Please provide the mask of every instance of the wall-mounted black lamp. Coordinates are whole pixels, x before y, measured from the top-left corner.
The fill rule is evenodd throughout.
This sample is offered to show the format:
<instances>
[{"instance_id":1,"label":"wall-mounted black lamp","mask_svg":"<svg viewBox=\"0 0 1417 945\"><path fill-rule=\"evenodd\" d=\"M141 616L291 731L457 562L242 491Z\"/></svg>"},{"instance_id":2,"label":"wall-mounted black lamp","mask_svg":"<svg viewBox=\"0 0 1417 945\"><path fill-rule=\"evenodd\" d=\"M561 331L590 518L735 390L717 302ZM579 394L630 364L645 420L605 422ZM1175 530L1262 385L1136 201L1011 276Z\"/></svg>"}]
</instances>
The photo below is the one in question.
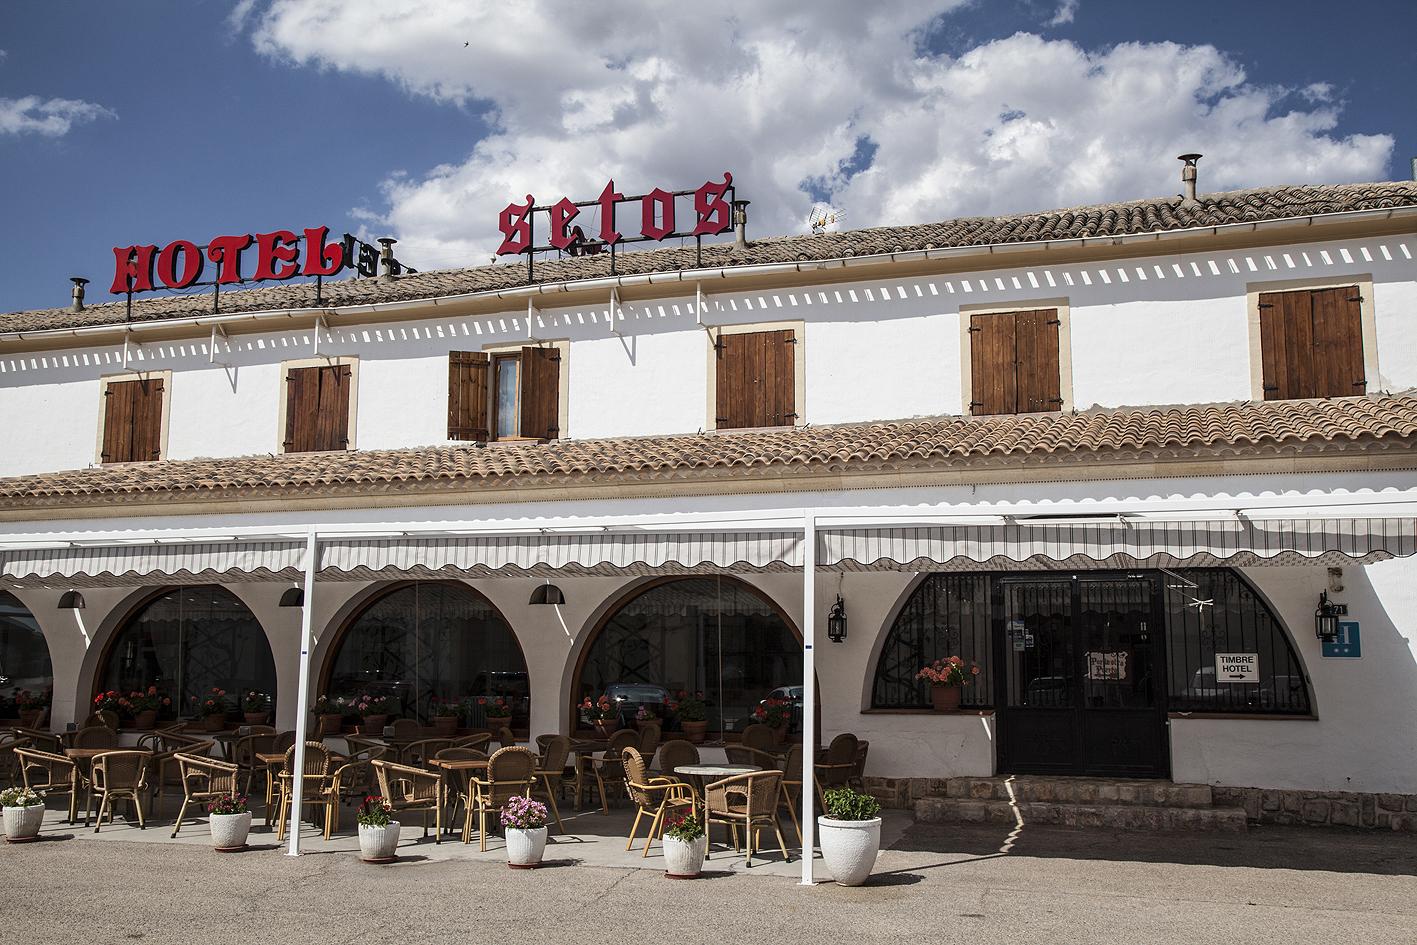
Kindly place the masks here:
<instances>
[{"instance_id":1,"label":"wall-mounted black lamp","mask_svg":"<svg viewBox=\"0 0 1417 945\"><path fill-rule=\"evenodd\" d=\"M533 591L529 600L529 605L560 605L565 603L565 597L560 588L553 584L547 583L537 586Z\"/></svg>"},{"instance_id":2,"label":"wall-mounted black lamp","mask_svg":"<svg viewBox=\"0 0 1417 945\"><path fill-rule=\"evenodd\" d=\"M86 608L85 601L81 593L75 590L69 590L62 594L56 609L69 609L73 610Z\"/></svg>"},{"instance_id":3,"label":"wall-mounted black lamp","mask_svg":"<svg viewBox=\"0 0 1417 945\"><path fill-rule=\"evenodd\" d=\"M1315 612L1315 629L1317 638L1324 642L1332 642L1338 639L1339 632L1339 617L1346 612L1346 606L1330 603L1327 596L1327 591L1322 591L1320 597L1318 607Z\"/></svg>"},{"instance_id":4,"label":"wall-mounted black lamp","mask_svg":"<svg viewBox=\"0 0 1417 945\"><path fill-rule=\"evenodd\" d=\"M847 635L847 619L842 597L838 594L835 601L829 610L827 617L827 634L832 643L840 643L844 641Z\"/></svg>"},{"instance_id":5,"label":"wall-mounted black lamp","mask_svg":"<svg viewBox=\"0 0 1417 945\"><path fill-rule=\"evenodd\" d=\"M279 607L286 608L299 608L304 606L304 592L302 588L298 587L291 587L284 591L279 601Z\"/></svg>"}]
</instances>

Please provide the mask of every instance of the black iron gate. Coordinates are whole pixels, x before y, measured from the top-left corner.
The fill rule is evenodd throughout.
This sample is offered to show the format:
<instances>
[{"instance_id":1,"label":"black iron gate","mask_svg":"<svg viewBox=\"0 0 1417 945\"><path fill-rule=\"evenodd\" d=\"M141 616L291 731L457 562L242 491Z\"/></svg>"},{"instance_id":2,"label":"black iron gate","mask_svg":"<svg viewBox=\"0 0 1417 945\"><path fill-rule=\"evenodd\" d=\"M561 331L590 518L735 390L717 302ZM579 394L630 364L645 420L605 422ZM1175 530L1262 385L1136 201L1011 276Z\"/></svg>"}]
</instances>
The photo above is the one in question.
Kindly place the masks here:
<instances>
[{"instance_id":1,"label":"black iron gate","mask_svg":"<svg viewBox=\"0 0 1417 945\"><path fill-rule=\"evenodd\" d=\"M995 666L1003 669L995 675L1000 770L1005 773L1074 774L1121 777L1166 777L1169 773L1169 750L1166 723L1164 621L1157 573L1036 576L1001 579L994 584Z\"/></svg>"}]
</instances>

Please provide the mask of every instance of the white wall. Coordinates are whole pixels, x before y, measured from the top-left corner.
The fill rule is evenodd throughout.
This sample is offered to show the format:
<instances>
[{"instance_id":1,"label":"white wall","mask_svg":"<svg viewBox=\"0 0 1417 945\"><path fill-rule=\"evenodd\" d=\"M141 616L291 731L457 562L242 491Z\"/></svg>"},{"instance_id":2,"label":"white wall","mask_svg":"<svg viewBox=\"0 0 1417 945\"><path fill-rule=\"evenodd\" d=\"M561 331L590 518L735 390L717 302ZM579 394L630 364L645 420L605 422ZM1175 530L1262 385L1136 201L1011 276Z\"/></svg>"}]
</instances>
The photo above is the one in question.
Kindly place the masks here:
<instances>
[{"instance_id":1,"label":"white wall","mask_svg":"<svg viewBox=\"0 0 1417 945\"><path fill-rule=\"evenodd\" d=\"M1251 357L1245 299L1246 285L1261 281L1345 279L1373 275L1380 377L1369 390L1417 387L1417 280L1414 276L1415 237L1384 237L1276 249L1165 256L1107 264L1075 264L790 289L714 293L703 317L708 324L805 323L805 421L816 424L962 413L959 314L961 305L1025 305L1044 299L1067 298L1070 308L1074 401L1077 407L1248 400ZM536 316L535 337L571 341L563 367L569 387L568 437L691 433L703 427L708 411L708 335L696 322L692 295L623 304L612 330L607 303L575 309L548 309ZM169 457L226 456L279 451L279 365L314 353L313 330L218 338L215 365L207 336L144 345L130 354L136 368L173 371ZM320 353L360 358L356 445L362 449L431 445L446 442L446 352L521 341L528 335L524 309L498 315L340 328L321 337ZM0 476L82 467L93 463L99 418L99 377L122 371L121 345L0 356L0 442L25 443L25 448L0 451Z\"/></svg>"}]
</instances>

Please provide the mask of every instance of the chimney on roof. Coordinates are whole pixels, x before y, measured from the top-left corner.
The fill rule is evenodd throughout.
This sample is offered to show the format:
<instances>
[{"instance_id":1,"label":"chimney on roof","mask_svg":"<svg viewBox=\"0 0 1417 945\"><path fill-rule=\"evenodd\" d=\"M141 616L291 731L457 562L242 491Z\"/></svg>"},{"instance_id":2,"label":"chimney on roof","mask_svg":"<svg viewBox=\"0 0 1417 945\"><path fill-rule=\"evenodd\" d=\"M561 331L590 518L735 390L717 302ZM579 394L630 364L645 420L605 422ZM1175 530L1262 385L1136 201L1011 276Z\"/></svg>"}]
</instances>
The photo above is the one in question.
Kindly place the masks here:
<instances>
[{"instance_id":1,"label":"chimney on roof","mask_svg":"<svg viewBox=\"0 0 1417 945\"><path fill-rule=\"evenodd\" d=\"M76 313L83 311L84 307L85 290L84 286L90 281L88 279L80 277L71 277L70 281L73 285L71 291L71 311Z\"/></svg>"},{"instance_id":2,"label":"chimney on roof","mask_svg":"<svg viewBox=\"0 0 1417 945\"><path fill-rule=\"evenodd\" d=\"M1417 182L1417 156L1415 156L1411 159L1412 179Z\"/></svg>"},{"instance_id":3,"label":"chimney on roof","mask_svg":"<svg viewBox=\"0 0 1417 945\"><path fill-rule=\"evenodd\" d=\"M751 201L746 200L734 200L732 204L735 239L735 250L745 250L749 246L746 237L747 208Z\"/></svg>"},{"instance_id":4,"label":"chimney on roof","mask_svg":"<svg viewBox=\"0 0 1417 945\"><path fill-rule=\"evenodd\" d=\"M394 269L395 261L392 247L398 240L386 237L377 240L381 247L380 254L380 260L378 281L383 282L392 282L394 278Z\"/></svg>"},{"instance_id":5,"label":"chimney on roof","mask_svg":"<svg viewBox=\"0 0 1417 945\"><path fill-rule=\"evenodd\" d=\"M1197 162L1203 155L1196 153L1189 153L1178 156L1178 160L1182 161L1183 165L1181 177L1184 190L1182 204L1188 204L1197 203Z\"/></svg>"}]
</instances>

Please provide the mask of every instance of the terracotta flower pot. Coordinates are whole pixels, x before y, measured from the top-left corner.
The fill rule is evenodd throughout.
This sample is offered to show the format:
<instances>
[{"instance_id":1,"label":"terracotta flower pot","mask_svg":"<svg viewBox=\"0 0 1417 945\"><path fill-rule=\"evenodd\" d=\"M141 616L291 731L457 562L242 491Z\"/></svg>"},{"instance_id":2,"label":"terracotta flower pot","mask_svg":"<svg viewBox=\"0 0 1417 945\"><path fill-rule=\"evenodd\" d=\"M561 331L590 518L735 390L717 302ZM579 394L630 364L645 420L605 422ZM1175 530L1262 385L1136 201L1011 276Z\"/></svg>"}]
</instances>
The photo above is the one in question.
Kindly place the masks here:
<instances>
[{"instance_id":1,"label":"terracotta flower pot","mask_svg":"<svg viewBox=\"0 0 1417 945\"><path fill-rule=\"evenodd\" d=\"M154 728L158 714L156 710L145 710L140 712L136 713L133 724L134 728L140 730L150 730Z\"/></svg>"},{"instance_id":2,"label":"terracotta flower pot","mask_svg":"<svg viewBox=\"0 0 1417 945\"><path fill-rule=\"evenodd\" d=\"M705 740L708 724L706 720L700 721L685 721L681 722L681 727L685 739L692 743L697 744L701 743Z\"/></svg>"},{"instance_id":3,"label":"terracotta flower pot","mask_svg":"<svg viewBox=\"0 0 1417 945\"><path fill-rule=\"evenodd\" d=\"M379 736L383 734L383 731L388 721L388 716L386 715L372 715L363 717L360 726L360 734L368 736Z\"/></svg>"},{"instance_id":4,"label":"terracotta flower pot","mask_svg":"<svg viewBox=\"0 0 1417 945\"><path fill-rule=\"evenodd\" d=\"M494 738L500 735L501 731L505 728L510 729L511 725L511 716L505 716L497 717L489 716L486 719L486 726L490 731Z\"/></svg>"},{"instance_id":5,"label":"terracotta flower pot","mask_svg":"<svg viewBox=\"0 0 1417 945\"><path fill-rule=\"evenodd\" d=\"M248 725L264 725L269 717L269 712L265 711L259 712L243 712L244 721Z\"/></svg>"},{"instance_id":6,"label":"terracotta flower pot","mask_svg":"<svg viewBox=\"0 0 1417 945\"><path fill-rule=\"evenodd\" d=\"M203 717L203 724L206 731L211 732L221 731L226 726L226 717L224 713L215 713Z\"/></svg>"},{"instance_id":7,"label":"terracotta flower pot","mask_svg":"<svg viewBox=\"0 0 1417 945\"><path fill-rule=\"evenodd\" d=\"M788 725L784 724L769 728L774 745L780 746L786 743L788 732Z\"/></svg>"},{"instance_id":8,"label":"terracotta flower pot","mask_svg":"<svg viewBox=\"0 0 1417 945\"><path fill-rule=\"evenodd\" d=\"M953 712L958 710L961 703L962 691L960 686L952 686L939 685L930 687L934 710L942 712Z\"/></svg>"},{"instance_id":9,"label":"terracotta flower pot","mask_svg":"<svg viewBox=\"0 0 1417 945\"><path fill-rule=\"evenodd\" d=\"M435 716L432 721L432 726L437 736L444 737L452 736L456 732L458 725L458 718L455 716Z\"/></svg>"},{"instance_id":10,"label":"terracotta flower pot","mask_svg":"<svg viewBox=\"0 0 1417 945\"><path fill-rule=\"evenodd\" d=\"M608 738L615 732L619 730L620 726L618 719L609 719L607 720L598 720L594 722L594 727L598 736L602 738Z\"/></svg>"},{"instance_id":11,"label":"terracotta flower pot","mask_svg":"<svg viewBox=\"0 0 1417 945\"><path fill-rule=\"evenodd\" d=\"M327 713L318 716L319 726L319 733L321 737L329 737L341 735L344 719L343 715L336 713Z\"/></svg>"}]
</instances>

